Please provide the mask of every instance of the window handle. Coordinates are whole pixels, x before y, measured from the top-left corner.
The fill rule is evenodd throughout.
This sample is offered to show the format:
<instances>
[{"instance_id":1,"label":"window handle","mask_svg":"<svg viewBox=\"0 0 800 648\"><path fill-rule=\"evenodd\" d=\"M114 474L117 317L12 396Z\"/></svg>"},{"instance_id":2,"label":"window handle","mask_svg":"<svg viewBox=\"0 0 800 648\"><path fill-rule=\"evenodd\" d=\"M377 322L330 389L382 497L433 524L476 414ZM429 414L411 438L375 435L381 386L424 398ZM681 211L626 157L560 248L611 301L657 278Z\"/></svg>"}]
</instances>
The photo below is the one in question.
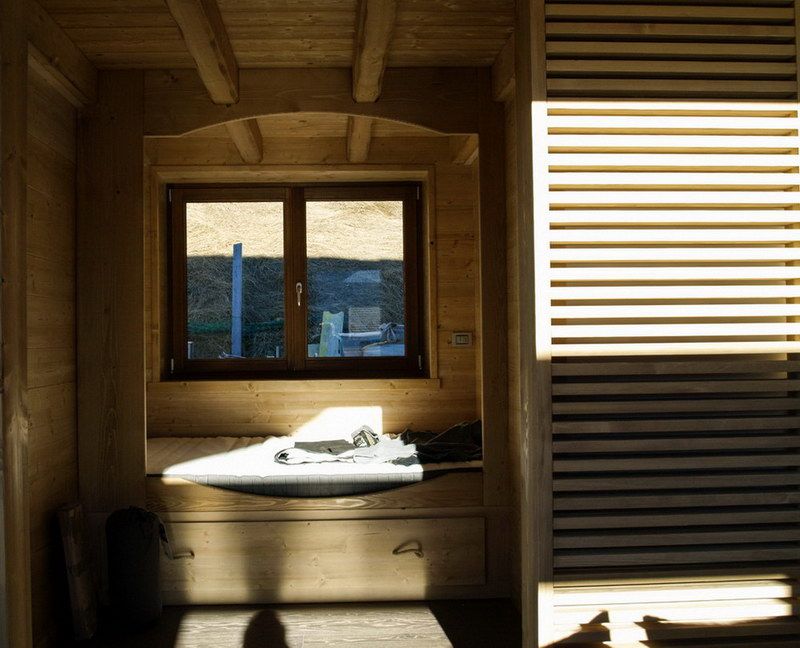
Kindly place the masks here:
<instances>
[{"instance_id":1,"label":"window handle","mask_svg":"<svg viewBox=\"0 0 800 648\"><path fill-rule=\"evenodd\" d=\"M301 297L303 290L303 285L301 282L297 282L295 287L297 299L297 306L300 307L301 305Z\"/></svg>"}]
</instances>

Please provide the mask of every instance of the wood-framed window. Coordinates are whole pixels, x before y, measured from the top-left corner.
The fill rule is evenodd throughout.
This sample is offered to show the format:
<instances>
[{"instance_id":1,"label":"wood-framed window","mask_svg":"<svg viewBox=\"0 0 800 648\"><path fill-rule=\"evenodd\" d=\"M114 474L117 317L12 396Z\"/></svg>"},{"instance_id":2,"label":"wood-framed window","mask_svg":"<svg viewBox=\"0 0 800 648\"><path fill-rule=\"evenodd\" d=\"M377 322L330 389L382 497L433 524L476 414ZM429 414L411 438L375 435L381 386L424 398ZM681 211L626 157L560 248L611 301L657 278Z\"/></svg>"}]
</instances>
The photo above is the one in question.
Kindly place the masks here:
<instances>
[{"instance_id":1,"label":"wood-framed window","mask_svg":"<svg viewBox=\"0 0 800 648\"><path fill-rule=\"evenodd\" d=\"M173 185L168 187L170 228L169 267L171 330L170 373L176 377L299 377L306 378L411 377L424 375L420 203L421 185L414 183L383 184L243 185Z\"/></svg>"}]
</instances>

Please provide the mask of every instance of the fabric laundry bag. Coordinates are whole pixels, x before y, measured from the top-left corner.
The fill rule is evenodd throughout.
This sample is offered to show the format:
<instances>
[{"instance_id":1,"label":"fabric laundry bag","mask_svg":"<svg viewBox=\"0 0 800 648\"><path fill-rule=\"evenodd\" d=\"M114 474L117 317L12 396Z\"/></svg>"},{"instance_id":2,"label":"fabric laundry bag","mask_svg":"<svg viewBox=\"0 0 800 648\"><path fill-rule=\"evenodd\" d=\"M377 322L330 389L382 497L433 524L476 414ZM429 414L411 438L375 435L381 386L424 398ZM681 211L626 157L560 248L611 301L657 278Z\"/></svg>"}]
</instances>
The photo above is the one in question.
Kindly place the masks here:
<instances>
[{"instance_id":1,"label":"fabric laundry bag","mask_svg":"<svg viewBox=\"0 0 800 648\"><path fill-rule=\"evenodd\" d=\"M162 605L160 587L159 564L162 539L166 538L164 527L156 514L136 507L118 510L111 514L106 522L107 558L111 609L116 622L132 629L143 627L153 623L161 617Z\"/></svg>"}]
</instances>

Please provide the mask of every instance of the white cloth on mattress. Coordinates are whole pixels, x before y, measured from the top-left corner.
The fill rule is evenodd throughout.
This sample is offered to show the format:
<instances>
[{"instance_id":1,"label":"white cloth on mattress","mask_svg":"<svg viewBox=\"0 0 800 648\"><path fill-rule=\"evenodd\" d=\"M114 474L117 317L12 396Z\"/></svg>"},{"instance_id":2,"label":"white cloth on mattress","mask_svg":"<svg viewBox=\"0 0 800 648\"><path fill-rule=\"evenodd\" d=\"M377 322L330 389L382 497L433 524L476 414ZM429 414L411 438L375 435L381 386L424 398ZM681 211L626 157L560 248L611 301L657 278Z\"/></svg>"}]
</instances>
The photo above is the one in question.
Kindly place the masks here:
<instances>
[{"instance_id":1,"label":"white cloth on mattress","mask_svg":"<svg viewBox=\"0 0 800 648\"><path fill-rule=\"evenodd\" d=\"M388 463L355 463L343 462L285 465L274 461L276 453L291 447L295 440L293 437L217 437L197 438L173 437L148 439L147 475L181 476L192 475L226 475L242 477L305 476L340 476L353 475L420 474L427 469L444 470L481 468L482 461L452 462L427 465L400 465Z\"/></svg>"}]
</instances>

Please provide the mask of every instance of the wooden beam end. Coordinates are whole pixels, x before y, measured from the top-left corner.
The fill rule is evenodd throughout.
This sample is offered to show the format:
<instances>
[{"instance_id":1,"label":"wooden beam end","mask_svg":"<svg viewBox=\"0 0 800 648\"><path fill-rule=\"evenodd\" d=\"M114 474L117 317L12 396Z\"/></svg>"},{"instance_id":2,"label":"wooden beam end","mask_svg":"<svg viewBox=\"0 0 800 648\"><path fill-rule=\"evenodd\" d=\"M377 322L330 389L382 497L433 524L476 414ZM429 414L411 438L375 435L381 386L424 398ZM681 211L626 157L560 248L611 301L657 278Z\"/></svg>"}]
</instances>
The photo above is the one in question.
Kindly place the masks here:
<instances>
[{"instance_id":1,"label":"wooden beam end","mask_svg":"<svg viewBox=\"0 0 800 648\"><path fill-rule=\"evenodd\" d=\"M453 164L471 165L477 160L479 153L479 140L478 136L474 134L463 136L456 136L452 137L450 142L452 157Z\"/></svg>"},{"instance_id":2,"label":"wooden beam end","mask_svg":"<svg viewBox=\"0 0 800 648\"><path fill-rule=\"evenodd\" d=\"M373 120L371 118L359 116L352 116L348 118L347 135L347 158L349 162L354 163L365 162L368 158L371 141Z\"/></svg>"},{"instance_id":3,"label":"wooden beam end","mask_svg":"<svg viewBox=\"0 0 800 648\"><path fill-rule=\"evenodd\" d=\"M494 101L503 102L509 101L513 98L515 91L515 36L512 34L507 41L495 60L492 67L492 91Z\"/></svg>"},{"instance_id":4,"label":"wooden beam end","mask_svg":"<svg viewBox=\"0 0 800 648\"><path fill-rule=\"evenodd\" d=\"M256 119L248 119L226 123L226 127L231 138L241 156L243 161L249 164L260 164L263 158L263 138Z\"/></svg>"}]
</instances>

